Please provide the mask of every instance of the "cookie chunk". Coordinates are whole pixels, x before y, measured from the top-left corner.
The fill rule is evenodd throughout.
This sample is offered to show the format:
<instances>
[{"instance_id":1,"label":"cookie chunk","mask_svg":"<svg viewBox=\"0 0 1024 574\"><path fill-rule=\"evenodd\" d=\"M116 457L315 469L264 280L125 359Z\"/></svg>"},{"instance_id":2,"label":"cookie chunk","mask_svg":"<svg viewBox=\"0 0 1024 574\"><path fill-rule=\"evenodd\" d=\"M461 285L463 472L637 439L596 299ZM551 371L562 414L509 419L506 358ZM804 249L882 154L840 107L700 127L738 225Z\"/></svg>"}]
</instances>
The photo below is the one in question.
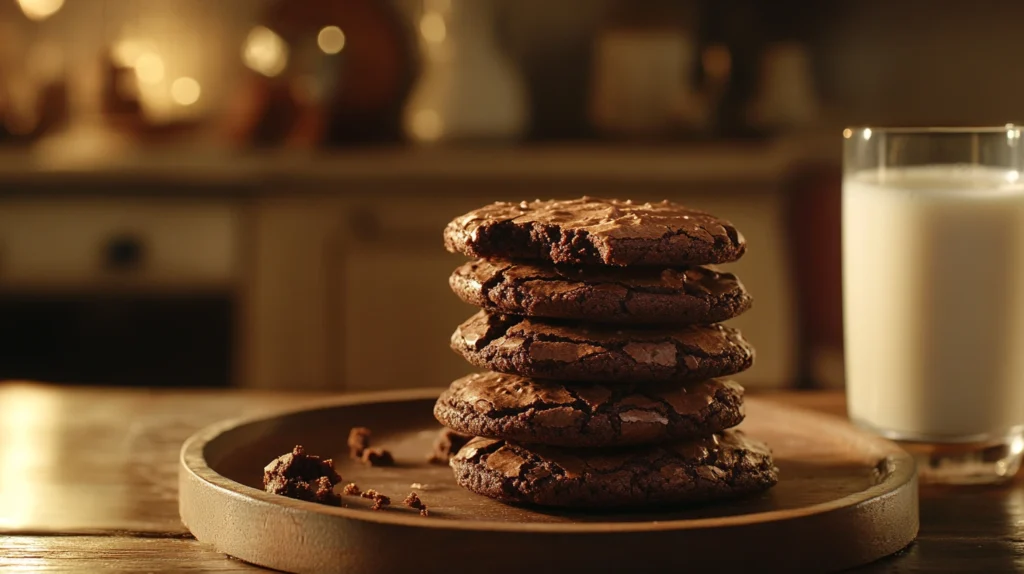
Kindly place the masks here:
<instances>
[{"instance_id":1,"label":"cookie chunk","mask_svg":"<svg viewBox=\"0 0 1024 574\"><path fill-rule=\"evenodd\" d=\"M504 502L549 507L582 508L641 507L705 502L755 493L769 488L777 483L778 475L769 450L763 443L749 439L739 431L731 430L706 438L638 449L588 450L571 450L537 446L526 447L494 439L474 438L451 461L457 482L469 490Z\"/></svg>"},{"instance_id":2,"label":"cookie chunk","mask_svg":"<svg viewBox=\"0 0 1024 574\"><path fill-rule=\"evenodd\" d=\"M536 260L568 265L665 266L699 265L735 261L745 253L745 239L731 223L704 212L670 202L635 204L630 201L584 197L579 199L523 202L518 203L498 202L470 212L450 222L443 233L446 249L473 257Z\"/></svg>"},{"instance_id":3,"label":"cookie chunk","mask_svg":"<svg viewBox=\"0 0 1024 574\"><path fill-rule=\"evenodd\" d=\"M340 505L340 497L333 492L333 487L343 479L334 469L332 460L306 454L301 445L296 445L291 452L280 456L265 467L263 483L265 491L297 499L334 505Z\"/></svg>"},{"instance_id":4,"label":"cookie chunk","mask_svg":"<svg viewBox=\"0 0 1024 574\"><path fill-rule=\"evenodd\" d=\"M369 428L363 427L353 427L350 430L347 442L349 449L350 457L357 460L361 459L365 450L370 447L372 432Z\"/></svg>"},{"instance_id":5,"label":"cookie chunk","mask_svg":"<svg viewBox=\"0 0 1024 574\"><path fill-rule=\"evenodd\" d=\"M741 372L753 364L754 350L736 329L720 325L675 327L662 329L618 329L608 326L573 324L556 320L529 319L517 316L492 314L481 311L462 324L451 337L451 347L473 365L495 371L545 379L624 383L682 382L702 380Z\"/></svg>"},{"instance_id":6,"label":"cookie chunk","mask_svg":"<svg viewBox=\"0 0 1024 574\"><path fill-rule=\"evenodd\" d=\"M371 447L363 450L361 457L362 462L371 466L393 466L395 463L392 453L385 449L375 447Z\"/></svg>"},{"instance_id":7,"label":"cookie chunk","mask_svg":"<svg viewBox=\"0 0 1024 574\"><path fill-rule=\"evenodd\" d=\"M433 443L431 452L427 455L428 462L435 464L448 465L450 458L470 440L473 436L460 433L448 428L443 428L439 432Z\"/></svg>"},{"instance_id":8,"label":"cookie chunk","mask_svg":"<svg viewBox=\"0 0 1024 574\"><path fill-rule=\"evenodd\" d=\"M682 268L650 268L570 267L539 263L517 263L501 260L479 260L467 263L455 270L449 281L452 290L465 302L496 312L523 316L574 319L605 323L660 324L707 324L719 322L738 316L750 308L752 299L735 275L702 267Z\"/></svg>"},{"instance_id":9,"label":"cookie chunk","mask_svg":"<svg viewBox=\"0 0 1024 574\"><path fill-rule=\"evenodd\" d=\"M714 379L692 383L666 383L651 385L609 385L589 383L566 384L499 373L487 372L470 375L457 380L439 397L433 414L444 425L460 432L516 442L568 447L607 447L656 443L708 435L736 426L743 420L743 388L732 380Z\"/></svg>"}]
</instances>

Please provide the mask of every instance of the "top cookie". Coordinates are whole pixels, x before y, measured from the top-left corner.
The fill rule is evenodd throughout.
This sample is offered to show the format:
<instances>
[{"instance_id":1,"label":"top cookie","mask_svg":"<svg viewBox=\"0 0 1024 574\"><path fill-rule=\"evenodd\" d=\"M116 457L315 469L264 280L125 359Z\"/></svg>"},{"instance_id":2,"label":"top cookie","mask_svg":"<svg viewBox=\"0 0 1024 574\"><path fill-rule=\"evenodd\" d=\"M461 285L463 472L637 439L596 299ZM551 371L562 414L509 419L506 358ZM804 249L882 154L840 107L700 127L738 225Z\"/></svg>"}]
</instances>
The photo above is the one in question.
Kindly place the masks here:
<instances>
[{"instance_id":1,"label":"top cookie","mask_svg":"<svg viewBox=\"0 0 1024 574\"><path fill-rule=\"evenodd\" d=\"M732 224L709 214L670 202L634 204L630 201L610 200L585 197L572 200L552 200L515 203L498 202L470 212L450 222L443 233L447 250L475 257L541 260L570 265L593 264L621 266L681 266L731 262L740 258L745 250L745 240Z\"/></svg>"}]
</instances>

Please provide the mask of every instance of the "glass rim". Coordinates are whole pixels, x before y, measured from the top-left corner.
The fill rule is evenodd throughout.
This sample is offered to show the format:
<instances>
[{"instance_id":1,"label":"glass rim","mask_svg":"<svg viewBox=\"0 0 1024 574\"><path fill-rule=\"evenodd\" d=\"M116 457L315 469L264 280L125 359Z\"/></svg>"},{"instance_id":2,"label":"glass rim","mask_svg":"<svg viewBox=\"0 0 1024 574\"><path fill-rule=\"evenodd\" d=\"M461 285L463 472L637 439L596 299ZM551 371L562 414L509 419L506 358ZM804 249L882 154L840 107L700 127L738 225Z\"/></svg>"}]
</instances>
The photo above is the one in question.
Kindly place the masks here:
<instances>
[{"instance_id":1,"label":"glass rim","mask_svg":"<svg viewBox=\"0 0 1024 574\"><path fill-rule=\"evenodd\" d=\"M888 134L905 135L954 134L968 135L973 134L993 134L1004 133L1009 130L1022 130L1021 124L1008 123L998 126L993 125L983 126L920 126L916 127L906 126L874 126L870 125L848 126L842 130L843 136L848 139L855 133L862 133L866 132L882 135Z\"/></svg>"}]
</instances>

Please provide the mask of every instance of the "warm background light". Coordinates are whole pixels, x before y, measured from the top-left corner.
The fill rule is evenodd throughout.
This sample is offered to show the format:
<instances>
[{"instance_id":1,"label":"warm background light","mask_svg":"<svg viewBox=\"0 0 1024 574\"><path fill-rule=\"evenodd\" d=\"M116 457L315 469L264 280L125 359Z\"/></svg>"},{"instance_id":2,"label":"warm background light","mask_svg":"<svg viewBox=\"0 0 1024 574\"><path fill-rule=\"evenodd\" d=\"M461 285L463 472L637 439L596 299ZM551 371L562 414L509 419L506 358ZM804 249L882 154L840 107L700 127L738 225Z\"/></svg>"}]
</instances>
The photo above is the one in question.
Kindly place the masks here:
<instances>
[{"instance_id":1,"label":"warm background light","mask_svg":"<svg viewBox=\"0 0 1024 574\"><path fill-rule=\"evenodd\" d=\"M135 67L135 63L141 54L153 51L152 46L148 46L142 42L131 39L123 39L115 43L112 53L113 59L118 65L128 67Z\"/></svg>"},{"instance_id":2,"label":"warm background light","mask_svg":"<svg viewBox=\"0 0 1024 574\"><path fill-rule=\"evenodd\" d=\"M195 79L188 77L179 77L171 85L171 96L175 103L184 106L188 106L197 102L201 94L201 89L200 85Z\"/></svg>"},{"instance_id":3,"label":"warm background light","mask_svg":"<svg viewBox=\"0 0 1024 574\"><path fill-rule=\"evenodd\" d=\"M153 52L145 52L137 57L134 62L135 73L140 81L147 84L158 84L164 79L165 67L163 61L160 56Z\"/></svg>"},{"instance_id":4,"label":"warm background light","mask_svg":"<svg viewBox=\"0 0 1024 574\"><path fill-rule=\"evenodd\" d=\"M336 54L342 51L345 45L346 38L344 33L338 26L328 26L321 29L317 38L317 42L320 49L327 54Z\"/></svg>"},{"instance_id":5,"label":"warm background light","mask_svg":"<svg viewBox=\"0 0 1024 574\"><path fill-rule=\"evenodd\" d=\"M438 140L441 136L443 132L443 123L438 111L431 109L418 110L413 116L411 124L411 130L415 138L424 142L430 142Z\"/></svg>"},{"instance_id":6,"label":"warm background light","mask_svg":"<svg viewBox=\"0 0 1024 574\"><path fill-rule=\"evenodd\" d=\"M284 40L272 30L262 26L257 26L250 31L243 46L243 60L246 66L255 71L266 76L271 77L278 75L286 68L288 57L288 47Z\"/></svg>"},{"instance_id":7,"label":"warm background light","mask_svg":"<svg viewBox=\"0 0 1024 574\"><path fill-rule=\"evenodd\" d=\"M31 20L40 21L45 19L51 16L60 10L64 3L64 0L17 0L18 4L25 15Z\"/></svg>"},{"instance_id":8,"label":"warm background light","mask_svg":"<svg viewBox=\"0 0 1024 574\"><path fill-rule=\"evenodd\" d=\"M0 462L5 470L2 486L3 492L16 492L17 496L0 496L0 528L7 529L23 528L37 520L47 512L43 502L48 495L45 485L48 477L40 474L40 469L47 469L59 455L59 446L51 433L45 432L61 414L64 402L56 392L15 385L0 388L0 435L3 439L0 443Z\"/></svg>"},{"instance_id":9,"label":"warm background light","mask_svg":"<svg viewBox=\"0 0 1024 574\"><path fill-rule=\"evenodd\" d=\"M424 12L449 13L451 8L451 4L450 0L423 0L423 6Z\"/></svg>"},{"instance_id":10,"label":"warm background light","mask_svg":"<svg viewBox=\"0 0 1024 574\"><path fill-rule=\"evenodd\" d=\"M444 41L446 37L446 27L444 19L439 13L433 12L428 12L421 17L419 28L423 37L427 42L434 43L440 43Z\"/></svg>"},{"instance_id":11,"label":"warm background light","mask_svg":"<svg viewBox=\"0 0 1024 574\"><path fill-rule=\"evenodd\" d=\"M29 72L36 78L44 80L52 80L58 78L63 71L65 63L65 56L59 46L51 42L40 42L30 49L27 60Z\"/></svg>"}]
</instances>

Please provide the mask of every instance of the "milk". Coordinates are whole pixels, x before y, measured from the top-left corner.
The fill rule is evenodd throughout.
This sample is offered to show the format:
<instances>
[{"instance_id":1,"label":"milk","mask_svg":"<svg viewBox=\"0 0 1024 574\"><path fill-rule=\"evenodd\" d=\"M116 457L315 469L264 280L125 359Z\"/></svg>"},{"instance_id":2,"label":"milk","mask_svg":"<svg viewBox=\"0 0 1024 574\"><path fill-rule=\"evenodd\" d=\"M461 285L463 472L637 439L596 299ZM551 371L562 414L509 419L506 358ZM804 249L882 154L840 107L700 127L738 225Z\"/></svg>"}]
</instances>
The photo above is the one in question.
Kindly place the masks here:
<instances>
[{"instance_id":1,"label":"milk","mask_svg":"<svg viewBox=\"0 0 1024 574\"><path fill-rule=\"evenodd\" d=\"M848 407L852 419L898 439L964 442L1004 436L1014 427L1024 424L1024 185L1017 180L1017 172L991 168L946 165L874 170L847 175L843 185L843 255L845 340Z\"/></svg>"}]
</instances>

